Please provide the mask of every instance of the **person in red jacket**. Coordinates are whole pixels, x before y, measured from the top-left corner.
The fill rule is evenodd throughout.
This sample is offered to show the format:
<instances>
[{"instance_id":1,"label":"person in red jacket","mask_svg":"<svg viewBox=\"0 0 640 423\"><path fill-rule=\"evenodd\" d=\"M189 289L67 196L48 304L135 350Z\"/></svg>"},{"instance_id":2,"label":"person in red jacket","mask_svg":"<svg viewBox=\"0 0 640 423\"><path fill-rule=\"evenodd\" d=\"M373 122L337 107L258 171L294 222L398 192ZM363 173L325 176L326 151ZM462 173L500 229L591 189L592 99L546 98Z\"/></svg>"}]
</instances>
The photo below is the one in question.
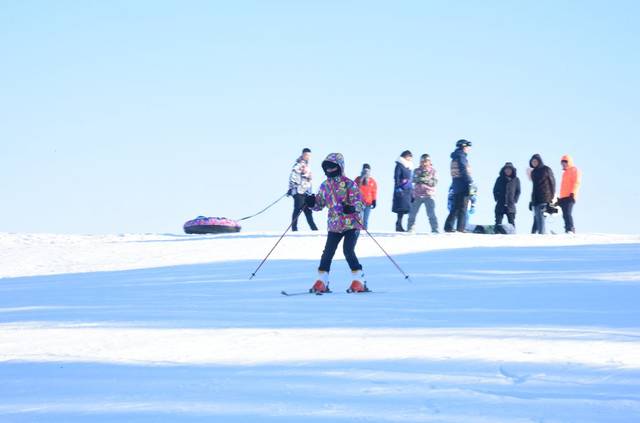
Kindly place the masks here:
<instances>
[{"instance_id":1,"label":"person in red jacket","mask_svg":"<svg viewBox=\"0 0 640 423\"><path fill-rule=\"evenodd\" d=\"M364 203L363 218L363 225L364 229L368 229L368 221L371 210L375 208L377 203L377 184L375 180L371 175L371 168L369 164L365 163L363 166L362 171L360 176L356 177L355 182L358 186Z\"/></svg>"},{"instance_id":2,"label":"person in red jacket","mask_svg":"<svg viewBox=\"0 0 640 423\"><path fill-rule=\"evenodd\" d=\"M578 196L578 192L581 184L581 171L576 167L574 165L572 157L568 155L564 155L561 159L561 165L563 169L563 173L559 196L558 197L558 204L562 209L566 233L575 233L575 227L572 212Z\"/></svg>"}]
</instances>

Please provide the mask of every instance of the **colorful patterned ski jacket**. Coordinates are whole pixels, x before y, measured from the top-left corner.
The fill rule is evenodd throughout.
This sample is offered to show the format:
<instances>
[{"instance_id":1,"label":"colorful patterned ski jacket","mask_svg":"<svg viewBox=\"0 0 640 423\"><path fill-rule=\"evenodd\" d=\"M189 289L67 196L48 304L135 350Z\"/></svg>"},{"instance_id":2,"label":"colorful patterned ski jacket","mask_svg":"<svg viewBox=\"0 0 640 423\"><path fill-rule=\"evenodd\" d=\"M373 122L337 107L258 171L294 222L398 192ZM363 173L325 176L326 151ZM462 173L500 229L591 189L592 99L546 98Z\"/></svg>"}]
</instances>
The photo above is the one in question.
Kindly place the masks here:
<instances>
[{"instance_id":1,"label":"colorful patterned ski jacket","mask_svg":"<svg viewBox=\"0 0 640 423\"><path fill-rule=\"evenodd\" d=\"M432 165L425 168L421 166L413 170L413 198L420 198L433 197L436 192L436 186L438 182L435 169Z\"/></svg>"},{"instance_id":2,"label":"colorful patterned ski jacket","mask_svg":"<svg viewBox=\"0 0 640 423\"><path fill-rule=\"evenodd\" d=\"M309 164L300 156L296 161L291 171L289 179L289 195L302 194L311 194L312 190L312 173Z\"/></svg>"},{"instance_id":3,"label":"colorful patterned ski jacket","mask_svg":"<svg viewBox=\"0 0 640 423\"><path fill-rule=\"evenodd\" d=\"M332 153L324 160L336 164L341 168L341 175L334 177L328 177L321 185L316 195L316 201L313 210L319 211L326 207L328 208L328 231L331 232L341 233L353 229L363 230L361 214L364 208L362 199L359 188L355 182L348 178L342 175L344 172L344 160L342 154L338 153ZM342 202L355 207L357 213L349 214L344 214Z\"/></svg>"}]
</instances>

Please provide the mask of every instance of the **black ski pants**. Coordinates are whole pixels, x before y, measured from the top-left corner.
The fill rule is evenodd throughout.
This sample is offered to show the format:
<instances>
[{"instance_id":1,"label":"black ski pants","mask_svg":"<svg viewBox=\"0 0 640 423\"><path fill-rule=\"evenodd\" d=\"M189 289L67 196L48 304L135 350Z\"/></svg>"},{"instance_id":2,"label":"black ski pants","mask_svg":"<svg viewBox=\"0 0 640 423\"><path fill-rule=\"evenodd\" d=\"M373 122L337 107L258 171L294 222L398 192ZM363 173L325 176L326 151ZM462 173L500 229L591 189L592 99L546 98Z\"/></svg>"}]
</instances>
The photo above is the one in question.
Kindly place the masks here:
<instances>
[{"instance_id":1,"label":"black ski pants","mask_svg":"<svg viewBox=\"0 0 640 423\"><path fill-rule=\"evenodd\" d=\"M292 218L292 231L298 231L298 218L300 214L300 210L303 209L307 222L311 230L316 230L318 229L313 219L312 212L309 208L305 207L304 208L306 195L304 194L293 194L294 206Z\"/></svg>"},{"instance_id":2,"label":"black ski pants","mask_svg":"<svg viewBox=\"0 0 640 423\"><path fill-rule=\"evenodd\" d=\"M507 218L508 223L515 226L515 219L516 213L512 213L504 211L502 212L496 211L495 214L495 224L498 225L502 224L503 219L506 214Z\"/></svg>"},{"instance_id":3,"label":"black ski pants","mask_svg":"<svg viewBox=\"0 0 640 423\"><path fill-rule=\"evenodd\" d=\"M352 271L362 270L362 267L355 253L355 247L358 239L359 231L355 229L351 229L341 233L329 232L318 270L329 272L334 255L341 240L344 238L343 247L344 255Z\"/></svg>"},{"instance_id":4,"label":"black ski pants","mask_svg":"<svg viewBox=\"0 0 640 423\"><path fill-rule=\"evenodd\" d=\"M448 216L445 222L445 226L444 228L446 232L450 232L454 231L453 224L457 221L457 228L456 228L458 232L465 232L467 212L470 197L466 192L462 192L454 195L454 200L453 207Z\"/></svg>"}]
</instances>

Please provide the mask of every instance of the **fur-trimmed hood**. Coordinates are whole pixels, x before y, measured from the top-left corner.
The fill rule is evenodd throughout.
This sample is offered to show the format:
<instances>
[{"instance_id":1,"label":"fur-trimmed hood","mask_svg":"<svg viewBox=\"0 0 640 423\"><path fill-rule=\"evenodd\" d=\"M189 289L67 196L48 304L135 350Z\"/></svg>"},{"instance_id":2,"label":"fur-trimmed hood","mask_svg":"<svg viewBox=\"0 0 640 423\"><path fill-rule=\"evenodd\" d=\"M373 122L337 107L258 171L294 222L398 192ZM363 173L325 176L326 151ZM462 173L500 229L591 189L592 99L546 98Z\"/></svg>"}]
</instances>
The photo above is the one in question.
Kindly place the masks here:
<instances>
[{"instance_id":1,"label":"fur-trimmed hood","mask_svg":"<svg viewBox=\"0 0 640 423\"><path fill-rule=\"evenodd\" d=\"M401 156L396 160L396 163L398 163L402 166L408 169L412 169L413 165L412 161L410 161Z\"/></svg>"}]
</instances>

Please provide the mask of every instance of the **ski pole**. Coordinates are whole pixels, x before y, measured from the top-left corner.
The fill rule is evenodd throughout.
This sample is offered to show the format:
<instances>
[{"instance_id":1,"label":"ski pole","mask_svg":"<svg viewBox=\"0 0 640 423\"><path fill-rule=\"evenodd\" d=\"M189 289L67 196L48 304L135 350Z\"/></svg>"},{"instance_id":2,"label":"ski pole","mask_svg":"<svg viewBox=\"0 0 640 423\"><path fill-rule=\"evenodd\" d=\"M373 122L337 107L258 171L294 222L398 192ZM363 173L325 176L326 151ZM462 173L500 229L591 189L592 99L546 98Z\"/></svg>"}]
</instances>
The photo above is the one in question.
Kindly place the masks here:
<instances>
[{"instance_id":1,"label":"ski pole","mask_svg":"<svg viewBox=\"0 0 640 423\"><path fill-rule=\"evenodd\" d=\"M360 220L356 215L356 219L358 223L362 226L364 230L367 234L377 245L398 270L401 274L403 274L405 280L412 282L408 274L405 273L402 269L397 263L387 252L377 240L365 227Z\"/></svg>"},{"instance_id":2,"label":"ski pole","mask_svg":"<svg viewBox=\"0 0 640 423\"><path fill-rule=\"evenodd\" d=\"M278 240L266 256L255 270L251 275L249 279L250 280L252 280L263 265L284 237L286 234L291 228L295 219L294 218L285 231L280 237ZM305 204L297 213L296 218L297 219L303 210L306 206Z\"/></svg>"},{"instance_id":3,"label":"ski pole","mask_svg":"<svg viewBox=\"0 0 640 423\"><path fill-rule=\"evenodd\" d=\"M382 246L365 227L361 221L358 214L355 215L356 220L360 226L362 226L365 231L378 246L404 277L405 280L412 282L408 274L406 274L393 258L392 258ZM331 193L333 194L334 202L337 197L334 190L330 184Z\"/></svg>"}]
</instances>

